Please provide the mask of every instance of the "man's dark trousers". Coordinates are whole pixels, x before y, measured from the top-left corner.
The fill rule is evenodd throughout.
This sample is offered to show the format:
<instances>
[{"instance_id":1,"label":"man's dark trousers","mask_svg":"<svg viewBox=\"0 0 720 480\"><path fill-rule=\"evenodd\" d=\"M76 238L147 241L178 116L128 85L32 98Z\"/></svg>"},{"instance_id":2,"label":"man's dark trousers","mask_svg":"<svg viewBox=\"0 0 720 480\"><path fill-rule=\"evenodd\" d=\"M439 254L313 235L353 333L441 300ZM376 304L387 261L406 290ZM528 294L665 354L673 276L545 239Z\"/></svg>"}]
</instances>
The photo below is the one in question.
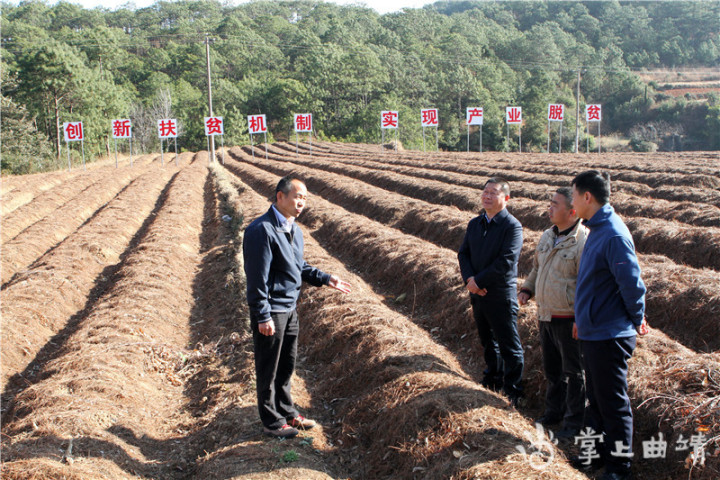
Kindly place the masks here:
<instances>
[{"instance_id":1,"label":"man's dark trousers","mask_svg":"<svg viewBox=\"0 0 720 480\"><path fill-rule=\"evenodd\" d=\"M611 452L632 453L633 418L627 385L628 360L631 356L636 344L636 336L606 340L594 341L581 341L581 345L586 375L587 394L589 402L587 425L599 433L604 433L604 443L598 444L598 450L605 460L607 472L622 473L628 472L630 468L630 458L612 455ZM622 442L626 449L616 449L616 442Z\"/></svg>"},{"instance_id":2,"label":"man's dark trousers","mask_svg":"<svg viewBox=\"0 0 720 480\"><path fill-rule=\"evenodd\" d=\"M270 429L277 429L287 423L287 419L295 418L299 414L293 403L290 390L290 384L296 361L299 324L297 312L294 310L290 312L270 313L276 329L274 336L267 336L259 333L257 322L251 322L253 335L256 374L257 396L260 417L264 426Z\"/></svg>"},{"instance_id":3,"label":"man's dark trousers","mask_svg":"<svg viewBox=\"0 0 720 480\"><path fill-rule=\"evenodd\" d=\"M487 369L485 375L486 379L498 386L502 384L506 394L511 397L518 397L522 395L521 381L524 363L523 351L517 327L518 304L516 298L509 296L502 298L487 298L476 295L471 295L471 303L474 317L484 351L484 357Z\"/></svg>"},{"instance_id":4,"label":"man's dark trousers","mask_svg":"<svg viewBox=\"0 0 720 480\"><path fill-rule=\"evenodd\" d=\"M572 338L574 318L552 318L551 321L539 321L539 333L543 356L543 363L547 383L545 416L563 421L563 428L570 430L580 430L584 424L586 394L579 341Z\"/></svg>"}]
</instances>

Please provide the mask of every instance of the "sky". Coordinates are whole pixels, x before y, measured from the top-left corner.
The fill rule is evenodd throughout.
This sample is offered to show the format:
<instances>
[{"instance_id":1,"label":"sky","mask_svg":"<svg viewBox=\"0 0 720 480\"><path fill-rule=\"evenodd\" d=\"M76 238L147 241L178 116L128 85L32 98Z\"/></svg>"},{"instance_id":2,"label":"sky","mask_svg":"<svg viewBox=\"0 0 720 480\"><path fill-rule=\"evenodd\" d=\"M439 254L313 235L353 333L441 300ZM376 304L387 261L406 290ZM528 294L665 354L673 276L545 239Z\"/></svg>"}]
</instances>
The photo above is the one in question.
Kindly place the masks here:
<instances>
[{"instance_id":1,"label":"sky","mask_svg":"<svg viewBox=\"0 0 720 480\"><path fill-rule=\"evenodd\" d=\"M357 1L353 0L333 0L328 3L333 3L347 5L351 4L367 6L382 14L399 11L403 8L419 8L427 4L434 3L434 0L361 0ZM90 9L100 6L113 10L121 6L132 2L136 8L144 8L154 4L157 0L65 0L70 3L80 5L85 8ZM227 3L235 4L246 3L246 0L231 0ZM50 4L57 3L51 1Z\"/></svg>"}]
</instances>

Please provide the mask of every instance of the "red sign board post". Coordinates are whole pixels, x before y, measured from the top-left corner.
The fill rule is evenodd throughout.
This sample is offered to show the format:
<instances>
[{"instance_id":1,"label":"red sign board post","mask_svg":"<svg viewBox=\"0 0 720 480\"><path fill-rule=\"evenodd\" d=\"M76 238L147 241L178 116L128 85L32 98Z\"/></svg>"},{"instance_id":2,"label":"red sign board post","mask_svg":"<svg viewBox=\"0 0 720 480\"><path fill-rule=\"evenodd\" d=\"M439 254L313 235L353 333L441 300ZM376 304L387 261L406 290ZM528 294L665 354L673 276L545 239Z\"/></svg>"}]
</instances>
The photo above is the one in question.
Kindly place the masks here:
<instances>
[{"instance_id":1,"label":"red sign board post","mask_svg":"<svg viewBox=\"0 0 720 480\"><path fill-rule=\"evenodd\" d=\"M596 121L598 129L598 153L602 152L601 151L600 138L600 128L602 116L602 104L590 104L586 106L585 114L586 112L586 152L589 152L589 124Z\"/></svg>"},{"instance_id":2,"label":"red sign board post","mask_svg":"<svg viewBox=\"0 0 720 480\"><path fill-rule=\"evenodd\" d=\"M479 126L479 152L482 152L482 128L484 121L484 114L483 107L467 107L466 112L467 138L467 150L469 153L470 133L470 129L473 124Z\"/></svg>"},{"instance_id":3,"label":"red sign board post","mask_svg":"<svg viewBox=\"0 0 720 480\"><path fill-rule=\"evenodd\" d=\"M69 142L79 141L81 142L83 170L85 169L84 146L84 137L83 122L65 122L63 125L64 138L67 145L68 167L69 171L71 170L70 149Z\"/></svg>"},{"instance_id":4,"label":"red sign board post","mask_svg":"<svg viewBox=\"0 0 720 480\"><path fill-rule=\"evenodd\" d=\"M213 137L217 135L221 135L221 148L223 149L222 162L224 166L224 126L223 117L214 117L204 117L204 122L205 134L207 138L208 142L208 146L210 147L210 137ZM215 161L214 155L211 156L210 162Z\"/></svg>"},{"instance_id":5,"label":"red sign board post","mask_svg":"<svg viewBox=\"0 0 720 480\"><path fill-rule=\"evenodd\" d=\"M434 108L428 109L421 109L421 123L423 134L423 151L425 151L425 127L435 127L436 145L436 152L438 149L438 126L439 122L438 115L438 110Z\"/></svg>"},{"instance_id":6,"label":"red sign board post","mask_svg":"<svg viewBox=\"0 0 720 480\"><path fill-rule=\"evenodd\" d=\"M548 104L548 136L547 153L551 152L550 151L550 128L551 122L560 122L559 135L559 142L558 153L561 153L562 141L562 128L564 119L564 115L565 109L563 104Z\"/></svg>"},{"instance_id":7,"label":"red sign board post","mask_svg":"<svg viewBox=\"0 0 720 480\"><path fill-rule=\"evenodd\" d=\"M383 154L385 149L384 147L385 131L389 129L395 131L395 135L394 148L397 152L397 147L399 120L399 111L381 111L381 122L380 126L381 130L381 143L383 147Z\"/></svg>"},{"instance_id":8,"label":"red sign board post","mask_svg":"<svg viewBox=\"0 0 720 480\"><path fill-rule=\"evenodd\" d=\"M111 121L112 135L114 139L116 165L116 169L118 166L117 143L117 139L128 139L130 147L130 164L132 167L132 124L130 119L115 119Z\"/></svg>"},{"instance_id":9,"label":"red sign board post","mask_svg":"<svg viewBox=\"0 0 720 480\"><path fill-rule=\"evenodd\" d=\"M259 114L257 115L250 115L247 117L248 123L248 129L251 142L252 153L254 159L254 152L253 135L262 133L264 135L265 151L265 156L266 160L268 159L267 144L267 129L266 114Z\"/></svg>"},{"instance_id":10,"label":"red sign board post","mask_svg":"<svg viewBox=\"0 0 720 480\"><path fill-rule=\"evenodd\" d=\"M506 107L506 120L507 128L506 147L506 151L509 150L509 131L510 125L518 125L518 134L519 138L518 143L520 153L521 151L521 137L522 115L522 107Z\"/></svg>"},{"instance_id":11,"label":"red sign board post","mask_svg":"<svg viewBox=\"0 0 720 480\"><path fill-rule=\"evenodd\" d=\"M296 155L299 155L298 140L298 133L308 132L310 140L310 155L312 155L312 133L313 129L312 118L312 113L304 113L302 114L294 114L294 126L296 138Z\"/></svg>"},{"instance_id":12,"label":"red sign board post","mask_svg":"<svg viewBox=\"0 0 720 480\"><path fill-rule=\"evenodd\" d=\"M158 134L161 145L161 163L164 167L164 157L163 140L171 138L175 139L175 159L176 167L178 164L177 142L178 130L177 119L161 119L157 121Z\"/></svg>"}]
</instances>

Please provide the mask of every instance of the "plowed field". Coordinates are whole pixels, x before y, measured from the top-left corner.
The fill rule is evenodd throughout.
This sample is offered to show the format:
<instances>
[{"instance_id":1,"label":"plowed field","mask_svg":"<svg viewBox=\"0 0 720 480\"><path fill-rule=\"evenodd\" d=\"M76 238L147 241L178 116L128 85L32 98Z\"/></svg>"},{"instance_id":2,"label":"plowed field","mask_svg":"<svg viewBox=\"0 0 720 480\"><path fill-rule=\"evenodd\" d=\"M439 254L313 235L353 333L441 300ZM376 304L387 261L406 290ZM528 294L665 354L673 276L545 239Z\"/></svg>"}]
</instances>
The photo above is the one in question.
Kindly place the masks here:
<instances>
[{"instance_id":1,"label":"plowed field","mask_svg":"<svg viewBox=\"0 0 720 480\"><path fill-rule=\"evenodd\" d=\"M578 453L578 446L536 430L533 421L542 411L544 382L534 303L520 309L519 327L526 355L525 384L529 402L515 410L505 397L479 386L484 364L467 296L461 284L456 254L467 224L480 208L480 189L488 176L505 176L511 183L510 209L525 227L519 276L528 275L536 242L549 225L545 213L550 194L585 168L609 170L613 179L613 204L633 233L646 285L650 334L640 339L628 374L636 427L634 472L639 479L720 478L720 159L716 153L574 155L389 152L377 146L321 142L312 145L277 143L265 150L236 147L226 150L225 164L208 164L208 152L186 153L162 166L157 155L137 157L132 166L107 163L84 171L58 172L2 180L2 479L66 478L245 479L568 479L595 478L574 470L566 458ZM301 411L320 425L285 442L263 436L255 404L254 370L240 249L244 227L267 210L278 179L292 171L305 179L310 193L309 206L299 219L305 233L307 262L349 280L354 290L347 296L330 289L305 288L300 305L301 329L299 361L292 389ZM661 437L667 444L665 455L652 455L645 446Z\"/></svg>"}]
</instances>

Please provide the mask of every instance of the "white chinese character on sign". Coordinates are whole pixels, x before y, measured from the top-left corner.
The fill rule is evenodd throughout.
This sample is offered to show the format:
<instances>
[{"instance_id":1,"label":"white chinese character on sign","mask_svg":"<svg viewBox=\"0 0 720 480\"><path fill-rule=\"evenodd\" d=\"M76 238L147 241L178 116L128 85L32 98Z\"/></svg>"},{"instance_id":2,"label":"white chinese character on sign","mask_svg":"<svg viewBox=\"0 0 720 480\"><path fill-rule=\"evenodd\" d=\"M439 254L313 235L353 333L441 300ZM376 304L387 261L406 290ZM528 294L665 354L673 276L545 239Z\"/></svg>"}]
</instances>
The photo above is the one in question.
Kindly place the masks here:
<instances>
[{"instance_id":1,"label":"white chinese character on sign","mask_svg":"<svg viewBox=\"0 0 720 480\"><path fill-rule=\"evenodd\" d=\"M611 456L621 458L631 458L635 455L631 451L631 446L626 445L621 441L616 441L614 446L615 448L610 454Z\"/></svg>"},{"instance_id":2,"label":"white chinese character on sign","mask_svg":"<svg viewBox=\"0 0 720 480\"><path fill-rule=\"evenodd\" d=\"M586 465L590 465L594 459L600 458L600 455L597 451L597 443L603 443L604 441L602 434L598 434L591 427L587 427L583 430L581 430L580 435L575 437L575 444L579 444L581 452L577 457Z\"/></svg>"},{"instance_id":3,"label":"white chinese character on sign","mask_svg":"<svg viewBox=\"0 0 720 480\"><path fill-rule=\"evenodd\" d=\"M643 459L660 458L665 458L667 450L667 442L663 438L663 433L659 432L657 441L654 436L648 441L642 441L643 451Z\"/></svg>"}]
</instances>

